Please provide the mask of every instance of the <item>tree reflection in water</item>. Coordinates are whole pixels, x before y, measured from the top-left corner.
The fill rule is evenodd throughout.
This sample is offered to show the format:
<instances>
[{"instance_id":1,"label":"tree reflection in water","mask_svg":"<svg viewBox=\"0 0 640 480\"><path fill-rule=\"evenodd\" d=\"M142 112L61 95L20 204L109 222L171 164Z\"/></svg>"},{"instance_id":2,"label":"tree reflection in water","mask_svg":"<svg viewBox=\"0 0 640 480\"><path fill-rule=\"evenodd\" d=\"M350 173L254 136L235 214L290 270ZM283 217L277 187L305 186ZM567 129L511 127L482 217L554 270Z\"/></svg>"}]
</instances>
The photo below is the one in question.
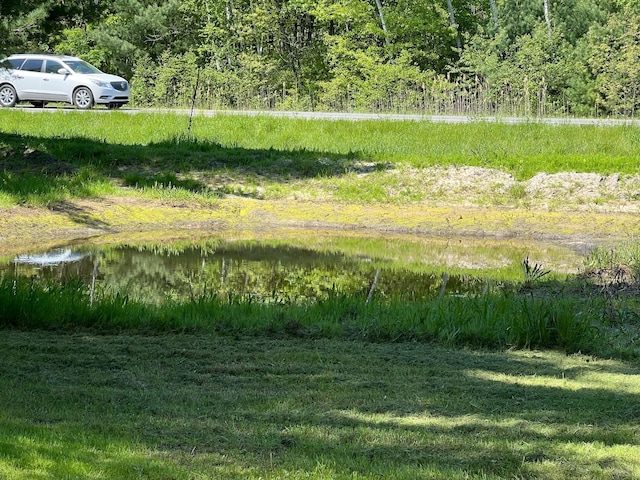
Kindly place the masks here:
<instances>
[{"instance_id":1,"label":"tree reflection in water","mask_svg":"<svg viewBox=\"0 0 640 480\"><path fill-rule=\"evenodd\" d=\"M394 246L369 254L327 249L313 249L281 242L240 241L236 242L211 241L196 245L180 246L163 244L149 245L115 245L98 248L64 248L33 255L18 255L1 267L0 275L15 274L39 279L62 281L80 278L93 292L126 295L133 300L158 304L168 301L194 301L203 296L214 295L260 302L298 302L318 300L333 294L361 295L365 299L372 293L377 298L403 297L414 300L433 298L439 295L474 295L501 288L513 280L511 270L517 271L526 253L516 247L512 253L500 248L494 259L489 258L486 248L477 254L486 257L480 261L470 262L468 255L460 255L460 265L453 265L451 259L453 252L449 251L446 265L436 263L443 255L437 248L422 244L411 248ZM489 267L483 269L463 268L470 263L481 263ZM429 264L430 257L436 261Z\"/></svg>"}]
</instances>

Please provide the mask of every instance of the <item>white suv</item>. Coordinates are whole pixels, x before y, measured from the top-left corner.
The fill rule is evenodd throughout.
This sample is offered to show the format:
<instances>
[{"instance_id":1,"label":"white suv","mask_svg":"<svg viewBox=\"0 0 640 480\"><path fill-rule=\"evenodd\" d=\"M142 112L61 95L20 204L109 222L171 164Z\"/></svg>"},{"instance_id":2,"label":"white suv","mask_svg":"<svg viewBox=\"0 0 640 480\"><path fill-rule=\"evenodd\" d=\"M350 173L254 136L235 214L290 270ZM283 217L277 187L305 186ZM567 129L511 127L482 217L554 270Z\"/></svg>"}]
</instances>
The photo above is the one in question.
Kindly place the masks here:
<instances>
[{"instance_id":1,"label":"white suv","mask_svg":"<svg viewBox=\"0 0 640 480\"><path fill-rule=\"evenodd\" d=\"M76 57L66 56L26 54L17 54L0 61L0 107L12 107L18 102L27 101L40 108L49 102L64 102L73 104L77 109L90 109L96 104L103 104L112 109L118 108L129 102L130 87L127 81L120 77L104 73L92 65Z\"/></svg>"}]
</instances>

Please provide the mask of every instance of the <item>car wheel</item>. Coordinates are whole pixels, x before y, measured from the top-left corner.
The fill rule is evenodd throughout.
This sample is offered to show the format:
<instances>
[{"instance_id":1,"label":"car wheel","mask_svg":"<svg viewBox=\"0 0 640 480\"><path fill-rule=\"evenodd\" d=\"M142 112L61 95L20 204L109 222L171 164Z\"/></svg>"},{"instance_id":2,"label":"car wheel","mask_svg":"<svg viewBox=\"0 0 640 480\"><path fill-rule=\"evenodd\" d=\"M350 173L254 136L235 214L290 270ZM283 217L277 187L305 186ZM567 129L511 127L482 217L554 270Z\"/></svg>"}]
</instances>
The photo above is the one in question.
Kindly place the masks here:
<instances>
[{"instance_id":1,"label":"car wheel","mask_svg":"<svg viewBox=\"0 0 640 480\"><path fill-rule=\"evenodd\" d=\"M18 99L16 91L13 86L7 84L0 86L0 106L5 107L13 107L17 103Z\"/></svg>"},{"instance_id":2,"label":"car wheel","mask_svg":"<svg viewBox=\"0 0 640 480\"><path fill-rule=\"evenodd\" d=\"M80 87L74 91L73 96L73 103L78 109L87 110L92 108L94 103L93 95L90 89L86 87Z\"/></svg>"}]
</instances>

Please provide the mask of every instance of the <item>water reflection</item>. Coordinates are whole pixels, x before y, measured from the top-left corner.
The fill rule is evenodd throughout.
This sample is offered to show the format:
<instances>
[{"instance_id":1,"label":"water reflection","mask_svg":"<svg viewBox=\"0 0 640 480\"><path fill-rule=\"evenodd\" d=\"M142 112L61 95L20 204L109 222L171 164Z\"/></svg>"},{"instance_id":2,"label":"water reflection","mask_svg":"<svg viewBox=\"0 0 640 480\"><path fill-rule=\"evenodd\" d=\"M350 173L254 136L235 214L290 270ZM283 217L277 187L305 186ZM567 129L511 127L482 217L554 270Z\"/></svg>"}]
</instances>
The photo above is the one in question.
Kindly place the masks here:
<instances>
[{"instance_id":1,"label":"water reflection","mask_svg":"<svg viewBox=\"0 0 640 480\"><path fill-rule=\"evenodd\" d=\"M421 244L370 247L368 252L364 250L353 251L348 248L309 248L294 242L267 242L249 241L227 242L218 240L197 245L114 245L102 247L67 247L43 252L18 255L0 267L0 275L12 274L46 280L62 281L79 278L92 292L125 295L132 299L156 304L168 301L195 300L204 295L219 295L265 302L284 302L322 299L333 293L352 294L385 298L398 295L410 299L423 299L443 295L479 294L504 287L505 279L495 275L506 268L517 269L524 255L519 249L512 253L513 260L505 261L509 256L503 248L497 256L499 267L487 271L458 269L430 264L424 259L441 257L438 248ZM468 264L470 259L463 257L458 262ZM448 257L455 254L449 250Z\"/></svg>"},{"instance_id":2,"label":"water reflection","mask_svg":"<svg viewBox=\"0 0 640 480\"><path fill-rule=\"evenodd\" d=\"M18 264L32 265L40 268L48 266L59 266L63 264L69 264L77 262L87 255L86 253L73 252L71 248L66 248L62 249L56 249L39 254L23 254L15 257L14 262Z\"/></svg>"}]
</instances>

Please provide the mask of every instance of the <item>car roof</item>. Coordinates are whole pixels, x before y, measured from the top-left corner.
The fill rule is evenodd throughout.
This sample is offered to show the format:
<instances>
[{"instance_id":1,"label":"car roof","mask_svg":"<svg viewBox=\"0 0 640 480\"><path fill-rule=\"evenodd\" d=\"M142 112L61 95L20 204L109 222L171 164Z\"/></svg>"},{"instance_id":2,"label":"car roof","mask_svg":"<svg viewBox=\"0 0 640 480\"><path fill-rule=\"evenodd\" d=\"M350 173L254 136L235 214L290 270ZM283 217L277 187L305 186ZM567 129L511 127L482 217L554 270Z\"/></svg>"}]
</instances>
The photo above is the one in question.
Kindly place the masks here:
<instances>
[{"instance_id":1,"label":"car roof","mask_svg":"<svg viewBox=\"0 0 640 480\"><path fill-rule=\"evenodd\" d=\"M80 60L80 58L72 56L66 55L41 54L40 54L13 54L6 58L41 58L43 59L48 58L62 60L62 61L69 60Z\"/></svg>"}]
</instances>

